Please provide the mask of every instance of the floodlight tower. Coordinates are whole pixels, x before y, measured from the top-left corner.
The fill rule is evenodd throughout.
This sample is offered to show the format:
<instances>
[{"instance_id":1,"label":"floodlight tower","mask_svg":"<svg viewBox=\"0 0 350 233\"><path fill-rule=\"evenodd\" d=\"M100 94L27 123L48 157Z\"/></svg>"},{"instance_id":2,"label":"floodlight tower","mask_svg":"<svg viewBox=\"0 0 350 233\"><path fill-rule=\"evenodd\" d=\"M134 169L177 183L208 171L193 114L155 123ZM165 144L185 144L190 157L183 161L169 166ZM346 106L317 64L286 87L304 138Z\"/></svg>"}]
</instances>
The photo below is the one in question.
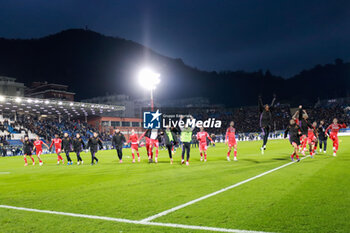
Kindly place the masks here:
<instances>
[{"instance_id":1,"label":"floodlight tower","mask_svg":"<svg viewBox=\"0 0 350 233\"><path fill-rule=\"evenodd\" d=\"M142 87L148 90L150 90L151 104L151 109L153 112L154 108L154 105L153 92L156 88L156 85L160 83L160 74L155 72L148 68L143 68L145 69L140 70L138 78L139 78L139 82Z\"/></svg>"}]
</instances>

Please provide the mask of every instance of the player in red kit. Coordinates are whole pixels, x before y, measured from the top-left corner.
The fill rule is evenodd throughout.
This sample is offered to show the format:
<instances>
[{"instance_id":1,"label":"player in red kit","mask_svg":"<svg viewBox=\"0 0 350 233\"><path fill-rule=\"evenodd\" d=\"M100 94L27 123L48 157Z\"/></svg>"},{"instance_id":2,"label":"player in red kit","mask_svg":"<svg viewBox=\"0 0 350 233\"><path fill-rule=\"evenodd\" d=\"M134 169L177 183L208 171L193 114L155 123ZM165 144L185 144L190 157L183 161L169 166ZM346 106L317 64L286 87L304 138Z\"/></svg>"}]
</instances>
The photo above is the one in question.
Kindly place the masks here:
<instances>
[{"instance_id":1,"label":"player in red kit","mask_svg":"<svg viewBox=\"0 0 350 233\"><path fill-rule=\"evenodd\" d=\"M236 130L233 126L234 126L234 122L232 120L230 123L230 127L226 130L225 141L229 148L227 155L227 160L230 161L230 155L232 148L233 146L234 148L234 160L237 161L237 144L235 136Z\"/></svg>"},{"instance_id":2,"label":"player in red kit","mask_svg":"<svg viewBox=\"0 0 350 233\"><path fill-rule=\"evenodd\" d=\"M63 165L64 163L64 161L61 155L60 156L62 144L62 140L60 139L58 134L55 134L55 138L53 139L52 140L49 150L50 148L50 151L53 145L55 146L55 152L57 155L58 159L57 164L59 164L61 160Z\"/></svg>"},{"instance_id":3,"label":"player in red kit","mask_svg":"<svg viewBox=\"0 0 350 233\"><path fill-rule=\"evenodd\" d=\"M345 123L341 124L338 124L338 121L336 117L335 119L334 117L333 122L331 125L330 124L326 130L326 135L328 135L328 131L331 130L331 134L330 132L329 137L333 142L333 156L336 156L336 154L338 150L339 144L338 133L341 128L345 128L347 127Z\"/></svg>"},{"instance_id":4,"label":"player in red kit","mask_svg":"<svg viewBox=\"0 0 350 233\"><path fill-rule=\"evenodd\" d=\"M317 122L313 122L312 127L309 127L308 129L308 133L307 142L309 146L309 150L311 158L315 155L315 152L317 144L316 144L318 140L318 136L316 126L317 128Z\"/></svg>"},{"instance_id":5,"label":"player in red kit","mask_svg":"<svg viewBox=\"0 0 350 233\"><path fill-rule=\"evenodd\" d=\"M134 130L131 131L131 136L130 134L129 139L126 144L127 144L131 142L131 148L133 161L131 162L135 163L135 151L137 152L138 160L139 163L140 161L140 157L138 149L138 143L139 145L138 137Z\"/></svg>"},{"instance_id":6,"label":"player in red kit","mask_svg":"<svg viewBox=\"0 0 350 233\"><path fill-rule=\"evenodd\" d=\"M49 150L49 146L47 144L40 140L39 136L37 136L36 139L33 144L34 144L33 151L35 147L37 158L38 156L40 167L43 163L41 159L40 156L42 153L42 145L45 145Z\"/></svg>"},{"instance_id":7,"label":"player in red kit","mask_svg":"<svg viewBox=\"0 0 350 233\"><path fill-rule=\"evenodd\" d=\"M153 156L153 148L155 148L155 163L158 163L159 147L159 139L160 135L159 134L158 129L152 129L150 135L150 139L149 154Z\"/></svg>"},{"instance_id":8,"label":"player in red kit","mask_svg":"<svg viewBox=\"0 0 350 233\"><path fill-rule=\"evenodd\" d=\"M200 156L201 156L200 161L203 161L203 153L204 155L204 162L208 161L207 160L207 137L214 145L215 143L212 139L207 132L204 131L204 127L201 127L200 130L201 131L197 133L197 138L199 142L199 146Z\"/></svg>"}]
</instances>

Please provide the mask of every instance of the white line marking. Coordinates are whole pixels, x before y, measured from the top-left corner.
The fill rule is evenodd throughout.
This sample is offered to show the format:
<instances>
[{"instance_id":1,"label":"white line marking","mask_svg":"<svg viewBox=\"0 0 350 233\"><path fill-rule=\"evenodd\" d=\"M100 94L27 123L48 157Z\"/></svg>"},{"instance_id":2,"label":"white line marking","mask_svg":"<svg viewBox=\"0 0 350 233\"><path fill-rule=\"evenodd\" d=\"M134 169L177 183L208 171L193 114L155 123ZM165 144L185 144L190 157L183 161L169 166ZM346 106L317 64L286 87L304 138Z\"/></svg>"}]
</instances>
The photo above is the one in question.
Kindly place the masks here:
<instances>
[{"instance_id":1,"label":"white line marking","mask_svg":"<svg viewBox=\"0 0 350 233\"><path fill-rule=\"evenodd\" d=\"M143 222L148 222L160 217L164 216L168 214L176 211L183 208L203 200L216 195L224 192L256 179L266 175L280 169L295 163L296 162L290 162L288 163L273 169L260 174L243 181L240 182L217 191L206 195L188 202L183 204L164 211L152 216L148 217L139 221ZM306 158L310 156L306 156L300 159L302 160Z\"/></svg>"},{"instance_id":2,"label":"white line marking","mask_svg":"<svg viewBox=\"0 0 350 233\"><path fill-rule=\"evenodd\" d=\"M10 172L0 172L0 175L6 174L10 174Z\"/></svg>"},{"instance_id":3,"label":"white line marking","mask_svg":"<svg viewBox=\"0 0 350 233\"><path fill-rule=\"evenodd\" d=\"M245 233L266 233L268 232L258 231L240 230L236 229L220 228L214 227L198 226L178 224L169 223L149 222L145 222L134 220L125 219L119 218L108 217L91 215L71 213L54 211L28 208L11 206L5 205L0 205L0 208L19 210L23 211L43 213L49 214L62 215L67 216L84 218L101 220L133 224L141 225L156 226L187 229L198 230L202 230L218 232L222 232Z\"/></svg>"}]
</instances>

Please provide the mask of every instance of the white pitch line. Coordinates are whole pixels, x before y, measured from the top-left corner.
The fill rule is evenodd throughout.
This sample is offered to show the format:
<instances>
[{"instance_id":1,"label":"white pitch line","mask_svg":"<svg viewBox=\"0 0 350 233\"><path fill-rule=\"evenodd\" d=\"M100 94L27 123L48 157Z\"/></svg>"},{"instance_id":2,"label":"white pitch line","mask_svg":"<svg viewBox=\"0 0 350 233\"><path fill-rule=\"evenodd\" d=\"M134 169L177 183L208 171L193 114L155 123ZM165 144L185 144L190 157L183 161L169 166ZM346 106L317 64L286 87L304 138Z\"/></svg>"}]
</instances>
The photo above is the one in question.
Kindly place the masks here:
<instances>
[{"instance_id":1,"label":"white pitch line","mask_svg":"<svg viewBox=\"0 0 350 233\"><path fill-rule=\"evenodd\" d=\"M9 174L11 173L9 172L0 172L0 175Z\"/></svg>"},{"instance_id":2,"label":"white pitch line","mask_svg":"<svg viewBox=\"0 0 350 233\"><path fill-rule=\"evenodd\" d=\"M273 169L260 174L240 182L222 189L212 193L206 195L188 202L172 208L164 211L152 216L148 217L139 221L143 222L148 222L160 217L164 216L168 214L176 211L183 208L196 203L203 200L211 197L224 192L256 179L271 173L275 171L290 165L296 162L297 161L293 162L288 163ZM302 160L306 158L310 156L306 156L300 159Z\"/></svg>"},{"instance_id":3,"label":"white pitch line","mask_svg":"<svg viewBox=\"0 0 350 233\"><path fill-rule=\"evenodd\" d=\"M221 232L242 233L267 233L269 232L257 231L243 230L224 228L211 227L201 226L188 225L168 223L150 222L145 222L134 220L125 219L119 218L108 217L91 215L71 213L55 211L47 210L34 209L30 208L19 207L4 205L0 205L0 208L9 209L19 210L23 211L43 213L50 214L67 216L84 218L101 220L117 222L124 223L141 225L156 226L175 228L189 229L196 230L201 230L217 232Z\"/></svg>"}]
</instances>

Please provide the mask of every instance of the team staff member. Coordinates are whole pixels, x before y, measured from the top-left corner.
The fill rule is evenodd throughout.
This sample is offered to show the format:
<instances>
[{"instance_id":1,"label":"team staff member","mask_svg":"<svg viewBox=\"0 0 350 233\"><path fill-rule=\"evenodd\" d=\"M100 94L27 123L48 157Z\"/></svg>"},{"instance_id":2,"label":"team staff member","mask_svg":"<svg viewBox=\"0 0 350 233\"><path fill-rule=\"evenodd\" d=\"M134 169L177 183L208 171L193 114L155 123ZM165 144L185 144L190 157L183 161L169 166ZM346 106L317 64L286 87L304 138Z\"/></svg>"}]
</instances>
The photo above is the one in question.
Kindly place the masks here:
<instances>
[{"instance_id":1,"label":"team staff member","mask_svg":"<svg viewBox=\"0 0 350 233\"><path fill-rule=\"evenodd\" d=\"M263 104L261 96L259 96L258 102L260 114L260 127L262 130L263 140L263 144L261 148L261 153L263 154L266 149L266 146L268 139L269 134L271 129L272 123L272 115L271 111L273 111L274 105L275 99L276 101L276 97L275 94L271 104L272 105L265 104L264 106Z\"/></svg>"},{"instance_id":2,"label":"team staff member","mask_svg":"<svg viewBox=\"0 0 350 233\"><path fill-rule=\"evenodd\" d=\"M326 134L326 130L324 120L321 120L319 125L318 128L319 136L319 140L320 152L322 152L322 145L323 147L323 152L326 153L327 147L327 142L328 136Z\"/></svg>"},{"instance_id":3,"label":"team staff member","mask_svg":"<svg viewBox=\"0 0 350 233\"><path fill-rule=\"evenodd\" d=\"M104 149L103 148L103 145L101 140L98 137L98 135L95 131L93 134L93 137L90 138L87 145L87 149L91 148L90 149L91 155L91 165L94 165L94 161L96 161L95 164L97 164L99 160L97 158L95 155L96 154L98 150L98 146L100 146L100 150Z\"/></svg>"},{"instance_id":4,"label":"team staff member","mask_svg":"<svg viewBox=\"0 0 350 233\"><path fill-rule=\"evenodd\" d=\"M123 146L126 141L125 136L121 133L119 129L117 129L116 128L115 133L112 138L112 144L115 149L116 149L120 163L122 163L122 156L123 158L122 150Z\"/></svg>"},{"instance_id":5,"label":"team staff member","mask_svg":"<svg viewBox=\"0 0 350 233\"><path fill-rule=\"evenodd\" d=\"M64 136L62 140L62 147L64 151L68 162L67 161L67 165L72 165L73 163L70 157L69 153L70 153L72 141L71 140L69 137L68 133L64 133Z\"/></svg>"},{"instance_id":6,"label":"team staff member","mask_svg":"<svg viewBox=\"0 0 350 233\"><path fill-rule=\"evenodd\" d=\"M73 140L73 149L77 156L77 164L80 165L80 163L83 164L83 161L80 155L80 154L82 150L82 148L85 148L85 144L83 140L81 138L79 133L77 133L75 138Z\"/></svg>"},{"instance_id":7,"label":"team staff member","mask_svg":"<svg viewBox=\"0 0 350 233\"><path fill-rule=\"evenodd\" d=\"M192 132L194 129L195 125L193 123L192 127L186 127L179 125L181 132L180 136L182 144L182 159L181 164L184 164L184 159L185 153L186 151L186 165L188 166L189 164L190 152L192 136ZM183 116L180 116L180 121L182 121L183 120ZM194 117L190 116L191 120L193 120L193 118Z\"/></svg>"}]
</instances>

